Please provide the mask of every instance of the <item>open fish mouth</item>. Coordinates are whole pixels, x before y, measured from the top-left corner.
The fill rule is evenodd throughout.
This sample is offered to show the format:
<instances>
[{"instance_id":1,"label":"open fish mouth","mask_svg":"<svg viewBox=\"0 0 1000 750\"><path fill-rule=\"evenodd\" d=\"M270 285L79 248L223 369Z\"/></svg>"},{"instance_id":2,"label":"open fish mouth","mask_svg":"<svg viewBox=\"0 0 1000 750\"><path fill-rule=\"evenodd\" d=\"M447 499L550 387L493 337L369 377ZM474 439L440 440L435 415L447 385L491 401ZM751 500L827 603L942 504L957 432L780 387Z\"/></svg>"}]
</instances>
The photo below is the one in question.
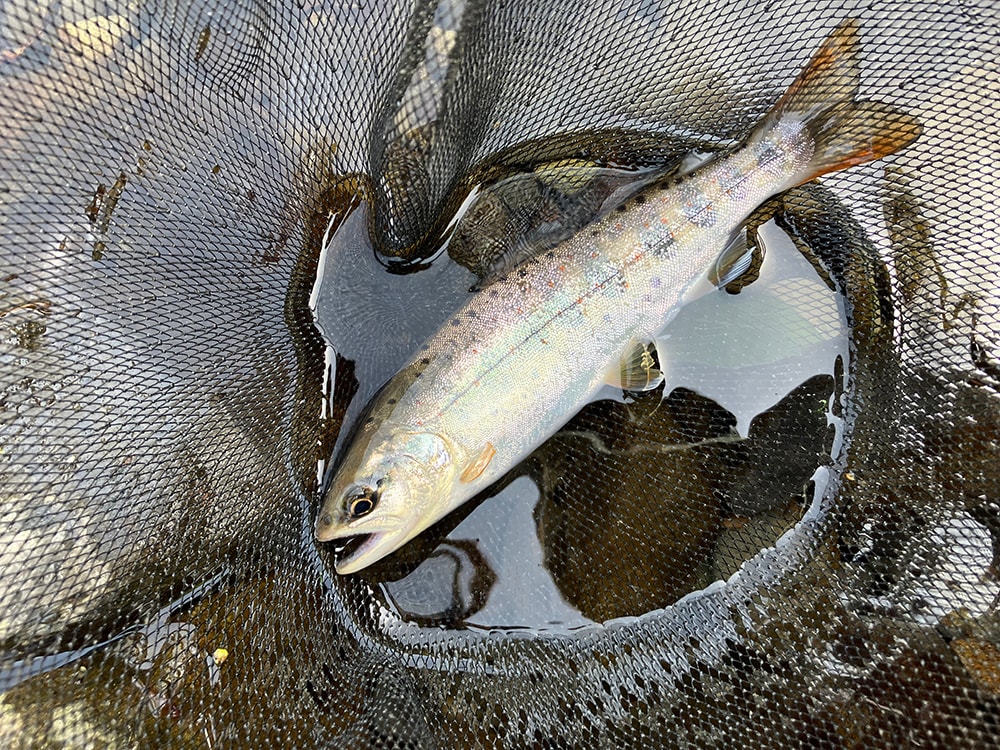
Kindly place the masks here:
<instances>
[{"instance_id":1,"label":"open fish mouth","mask_svg":"<svg viewBox=\"0 0 1000 750\"><path fill-rule=\"evenodd\" d=\"M401 532L379 532L363 533L347 538L345 545L337 550L336 555L335 567L338 574L351 574L363 569L380 559L399 546L396 542Z\"/></svg>"}]
</instances>

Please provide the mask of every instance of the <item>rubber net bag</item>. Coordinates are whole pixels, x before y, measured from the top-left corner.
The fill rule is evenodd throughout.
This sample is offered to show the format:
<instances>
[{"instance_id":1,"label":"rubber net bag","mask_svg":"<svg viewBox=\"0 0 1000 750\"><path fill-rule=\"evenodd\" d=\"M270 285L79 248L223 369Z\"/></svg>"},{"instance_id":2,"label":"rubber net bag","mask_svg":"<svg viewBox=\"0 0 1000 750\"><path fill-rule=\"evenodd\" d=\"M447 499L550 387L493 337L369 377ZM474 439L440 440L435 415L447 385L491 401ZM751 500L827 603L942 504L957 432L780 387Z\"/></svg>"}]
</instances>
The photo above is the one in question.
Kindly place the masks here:
<instances>
[{"instance_id":1,"label":"rubber net bag","mask_svg":"<svg viewBox=\"0 0 1000 750\"><path fill-rule=\"evenodd\" d=\"M994 2L719 2L463 0L399 3L370 0L3 0L0 6L0 741L5 747L590 748L635 747L988 747L997 742L1000 713L1000 294L998 13ZM849 18L860 30L860 96L894 105L919 120L923 134L901 153L802 185L762 205L747 222L751 269L689 302L670 326L661 390L618 394L589 405L494 488L360 575L335 574L336 545L316 543L312 532L332 461L370 398L476 288L575 233L625 195L738 143L773 105L825 38Z\"/></svg>"}]
</instances>

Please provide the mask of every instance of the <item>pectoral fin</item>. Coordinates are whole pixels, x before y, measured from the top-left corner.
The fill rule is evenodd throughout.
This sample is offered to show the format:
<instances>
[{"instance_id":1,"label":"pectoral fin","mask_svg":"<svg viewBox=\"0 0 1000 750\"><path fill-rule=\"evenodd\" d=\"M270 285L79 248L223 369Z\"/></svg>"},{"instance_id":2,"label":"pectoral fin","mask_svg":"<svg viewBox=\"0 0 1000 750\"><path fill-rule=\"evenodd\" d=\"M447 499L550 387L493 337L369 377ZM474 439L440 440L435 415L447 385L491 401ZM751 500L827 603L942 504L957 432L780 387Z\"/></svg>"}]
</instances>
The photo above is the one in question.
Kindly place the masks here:
<instances>
[{"instance_id":1,"label":"pectoral fin","mask_svg":"<svg viewBox=\"0 0 1000 750\"><path fill-rule=\"evenodd\" d=\"M608 384L630 391L646 391L655 389L663 383L664 377L658 366L655 355L656 347L650 342L634 341L628 348L619 363L619 367L610 373L607 380Z\"/></svg>"},{"instance_id":2,"label":"pectoral fin","mask_svg":"<svg viewBox=\"0 0 1000 750\"><path fill-rule=\"evenodd\" d=\"M460 481L467 484L475 480L485 471L492 459L496 453L496 448L488 441L480 453L466 466L460 476Z\"/></svg>"}]
</instances>

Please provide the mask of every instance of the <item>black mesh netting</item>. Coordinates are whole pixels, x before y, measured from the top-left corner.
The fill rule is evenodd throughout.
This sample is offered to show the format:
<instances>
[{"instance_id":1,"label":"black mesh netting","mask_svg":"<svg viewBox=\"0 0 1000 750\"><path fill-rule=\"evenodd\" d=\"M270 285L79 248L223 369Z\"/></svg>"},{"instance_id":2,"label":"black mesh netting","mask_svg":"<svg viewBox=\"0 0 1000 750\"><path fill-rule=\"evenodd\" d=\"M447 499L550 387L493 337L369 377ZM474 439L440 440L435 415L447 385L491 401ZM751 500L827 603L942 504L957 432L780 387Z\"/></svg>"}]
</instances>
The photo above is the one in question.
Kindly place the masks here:
<instances>
[{"instance_id":1,"label":"black mesh netting","mask_svg":"<svg viewBox=\"0 0 1000 750\"><path fill-rule=\"evenodd\" d=\"M354 0L1 0L0 22L0 744L6 747L982 747L995 745L1000 717L1000 293L998 13L994 2L742 2L442 0L438 3ZM326 468L367 401L469 294L495 274L568 237L624 196L744 137L838 24L853 16L861 29L861 96L890 103L921 120L923 135L902 153L811 182L763 205L747 226L756 264L728 288L695 298L671 326L665 389L594 402L490 492L360 575L337 576L334 547L312 537Z\"/></svg>"}]
</instances>

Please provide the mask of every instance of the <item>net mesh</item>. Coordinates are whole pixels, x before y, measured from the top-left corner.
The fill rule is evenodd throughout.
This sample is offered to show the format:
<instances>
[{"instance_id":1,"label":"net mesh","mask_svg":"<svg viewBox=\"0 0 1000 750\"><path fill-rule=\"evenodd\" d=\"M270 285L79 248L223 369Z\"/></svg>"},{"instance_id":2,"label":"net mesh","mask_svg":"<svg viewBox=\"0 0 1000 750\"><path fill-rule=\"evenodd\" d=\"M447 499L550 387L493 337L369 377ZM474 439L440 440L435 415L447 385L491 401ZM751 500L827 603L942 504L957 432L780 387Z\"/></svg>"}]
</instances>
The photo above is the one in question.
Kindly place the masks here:
<instances>
[{"instance_id":1,"label":"net mesh","mask_svg":"<svg viewBox=\"0 0 1000 750\"><path fill-rule=\"evenodd\" d=\"M0 731L4 747L880 747L990 747L1000 731L1000 588L1000 294L998 13L993 2L722 2L453 0L425 3L235 0L4 0L0 7ZM572 235L615 200L745 136L839 22L854 16L862 27L861 94L911 112L924 126L920 139L900 154L801 186L759 208L747 228L757 261L748 276L692 302L674 323L665 393L626 394L590 405L491 491L358 576L336 576L331 548L312 539L325 469L367 401L469 294L500 272Z\"/></svg>"}]
</instances>

